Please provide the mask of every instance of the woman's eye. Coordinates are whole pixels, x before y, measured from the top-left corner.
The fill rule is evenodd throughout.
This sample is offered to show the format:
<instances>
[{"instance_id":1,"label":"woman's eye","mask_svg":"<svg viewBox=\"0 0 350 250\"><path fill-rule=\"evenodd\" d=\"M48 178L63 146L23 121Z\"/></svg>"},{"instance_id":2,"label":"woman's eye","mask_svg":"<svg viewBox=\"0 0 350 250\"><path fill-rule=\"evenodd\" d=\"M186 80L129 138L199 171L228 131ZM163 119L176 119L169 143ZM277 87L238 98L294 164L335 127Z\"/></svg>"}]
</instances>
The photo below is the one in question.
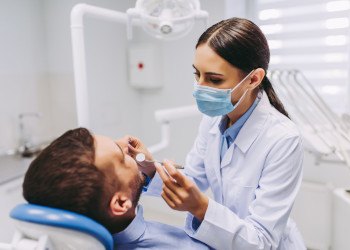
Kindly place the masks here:
<instances>
[{"instance_id":1,"label":"woman's eye","mask_svg":"<svg viewBox=\"0 0 350 250\"><path fill-rule=\"evenodd\" d=\"M224 80L220 79L211 78L210 81L211 82L214 84L218 84L222 83L222 81Z\"/></svg>"},{"instance_id":2,"label":"woman's eye","mask_svg":"<svg viewBox=\"0 0 350 250\"><path fill-rule=\"evenodd\" d=\"M199 73L197 72L192 73L195 75L195 78L198 82L199 78Z\"/></svg>"}]
</instances>

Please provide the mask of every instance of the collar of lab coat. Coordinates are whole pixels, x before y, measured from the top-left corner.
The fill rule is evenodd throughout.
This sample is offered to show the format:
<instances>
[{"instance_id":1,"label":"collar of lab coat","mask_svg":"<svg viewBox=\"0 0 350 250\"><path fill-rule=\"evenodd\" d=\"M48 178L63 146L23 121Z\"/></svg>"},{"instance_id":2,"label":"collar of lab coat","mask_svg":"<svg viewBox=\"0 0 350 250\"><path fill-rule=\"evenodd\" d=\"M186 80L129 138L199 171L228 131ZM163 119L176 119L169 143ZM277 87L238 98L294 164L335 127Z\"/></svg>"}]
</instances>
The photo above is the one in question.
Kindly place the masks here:
<instances>
[{"instance_id":1,"label":"collar of lab coat","mask_svg":"<svg viewBox=\"0 0 350 250\"><path fill-rule=\"evenodd\" d=\"M273 108L270 103L267 95L264 90L262 97L257 106L252 113L241 129L234 142L235 145L244 153L246 152L260 133L266 121L271 108ZM221 119L219 118L212 127L208 133L215 134L220 133L218 125Z\"/></svg>"}]
</instances>

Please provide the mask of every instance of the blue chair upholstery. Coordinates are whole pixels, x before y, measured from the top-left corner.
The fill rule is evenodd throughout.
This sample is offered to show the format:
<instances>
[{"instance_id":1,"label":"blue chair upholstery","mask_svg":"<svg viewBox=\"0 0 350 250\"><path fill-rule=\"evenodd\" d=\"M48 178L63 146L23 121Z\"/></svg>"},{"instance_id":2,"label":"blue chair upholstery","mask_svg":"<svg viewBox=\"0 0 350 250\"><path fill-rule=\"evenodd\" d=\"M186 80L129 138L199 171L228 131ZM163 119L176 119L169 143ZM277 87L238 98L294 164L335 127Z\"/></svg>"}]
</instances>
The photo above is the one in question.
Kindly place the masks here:
<instances>
[{"instance_id":1,"label":"blue chair upholstery","mask_svg":"<svg viewBox=\"0 0 350 250\"><path fill-rule=\"evenodd\" d=\"M14 219L34 223L56 227L59 227L74 230L85 233L94 237L100 241L104 245L107 250L113 250L113 240L112 236L107 229L100 224L89 218L85 216L72 212L66 210L53 208L31 204L19 204L11 211L10 216Z\"/></svg>"}]
</instances>

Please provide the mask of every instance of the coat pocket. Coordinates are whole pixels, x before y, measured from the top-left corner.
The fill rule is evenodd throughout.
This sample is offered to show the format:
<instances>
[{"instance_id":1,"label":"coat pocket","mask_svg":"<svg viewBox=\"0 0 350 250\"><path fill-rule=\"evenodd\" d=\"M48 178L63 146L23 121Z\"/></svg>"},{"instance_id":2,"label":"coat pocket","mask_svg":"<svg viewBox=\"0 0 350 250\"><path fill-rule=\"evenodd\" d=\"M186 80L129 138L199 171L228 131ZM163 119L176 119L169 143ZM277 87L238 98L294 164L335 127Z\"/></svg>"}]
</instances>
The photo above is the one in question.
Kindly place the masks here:
<instances>
[{"instance_id":1,"label":"coat pocket","mask_svg":"<svg viewBox=\"0 0 350 250\"><path fill-rule=\"evenodd\" d=\"M232 184L226 198L224 199L225 205L231 209L234 212L242 219L243 219L249 215L249 206L251 203L255 198L255 186L243 185L239 183L237 184Z\"/></svg>"}]
</instances>

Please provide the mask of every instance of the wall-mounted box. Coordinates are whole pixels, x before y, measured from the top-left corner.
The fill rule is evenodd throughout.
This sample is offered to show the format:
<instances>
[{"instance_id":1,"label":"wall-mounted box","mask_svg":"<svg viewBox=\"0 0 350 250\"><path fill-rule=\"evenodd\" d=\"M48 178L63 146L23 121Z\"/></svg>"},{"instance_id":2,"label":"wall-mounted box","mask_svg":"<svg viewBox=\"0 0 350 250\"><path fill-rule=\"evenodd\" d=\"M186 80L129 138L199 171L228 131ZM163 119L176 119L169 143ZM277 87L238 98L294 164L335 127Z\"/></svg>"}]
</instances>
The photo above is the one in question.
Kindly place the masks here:
<instances>
[{"instance_id":1,"label":"wall-mounted box","mask_svg":"<svg viewBox=\"0 0 350 250\"><path fill-rule=\"evenodd\" d=\"M154 44L144 43L138 43L136 44L130 44L128 54L129 78L130 85L136 88L141 89L149 89L160 88L162 85L162 78L161 55L161 49Z\"/></svg>"}]
</instances>

